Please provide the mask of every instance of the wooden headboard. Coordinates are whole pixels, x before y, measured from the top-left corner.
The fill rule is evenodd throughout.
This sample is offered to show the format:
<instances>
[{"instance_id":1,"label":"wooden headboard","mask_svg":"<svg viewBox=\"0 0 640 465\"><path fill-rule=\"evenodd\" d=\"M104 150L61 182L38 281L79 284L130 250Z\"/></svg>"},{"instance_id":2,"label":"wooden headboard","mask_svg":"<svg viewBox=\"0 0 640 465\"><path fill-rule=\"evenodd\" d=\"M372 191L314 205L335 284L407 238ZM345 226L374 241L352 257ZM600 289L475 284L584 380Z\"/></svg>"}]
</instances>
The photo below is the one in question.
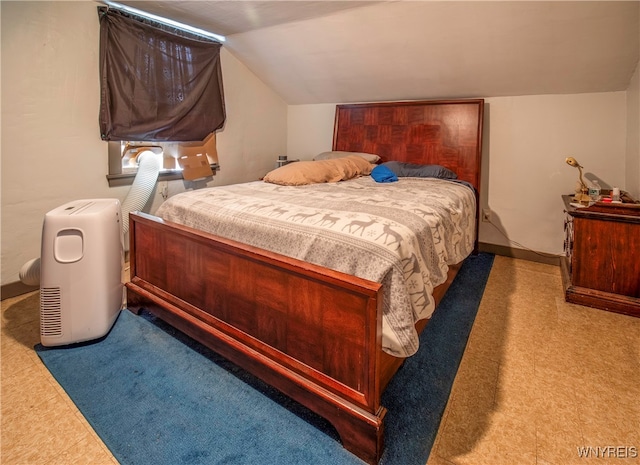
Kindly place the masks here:
<instances>
[{"instance_id":1,"label":"wooden headboard","mask_svg":"<svg viewBox=\"0 0 640 465\"><path fill-rule=\"evenodd\" d=\"M470 182L479 192L481 159L483 113L484 99L472 100L439 100L371 103L338 105L336 110L333 145L333 150L338 151L365 152L379 155L382 161L396 160L424 164L437 164L447 167L456 173L459 179Z\"/></svg>"}]
</instances>

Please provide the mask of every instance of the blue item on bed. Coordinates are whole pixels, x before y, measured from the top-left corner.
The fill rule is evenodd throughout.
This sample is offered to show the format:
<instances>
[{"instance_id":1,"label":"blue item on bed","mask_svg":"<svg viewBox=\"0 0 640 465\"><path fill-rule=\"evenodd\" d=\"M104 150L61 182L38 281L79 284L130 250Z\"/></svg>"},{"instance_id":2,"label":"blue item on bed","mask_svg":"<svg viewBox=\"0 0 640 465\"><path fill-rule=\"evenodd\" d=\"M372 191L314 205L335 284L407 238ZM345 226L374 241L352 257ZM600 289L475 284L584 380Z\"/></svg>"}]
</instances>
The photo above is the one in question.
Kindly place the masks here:
<instances>
[{"instance_id":1,"label":"blue item on bed","mask_svg":"<svg viewBox=\"0 0 640 465\"><path fill-rule=\"evenodd\" d=\"M371 172L371 175L374 180L379 183L394 182L398 181L398 178L394 172L385 166L381 165L377 165Z\"/></svg>"}]
</instances>

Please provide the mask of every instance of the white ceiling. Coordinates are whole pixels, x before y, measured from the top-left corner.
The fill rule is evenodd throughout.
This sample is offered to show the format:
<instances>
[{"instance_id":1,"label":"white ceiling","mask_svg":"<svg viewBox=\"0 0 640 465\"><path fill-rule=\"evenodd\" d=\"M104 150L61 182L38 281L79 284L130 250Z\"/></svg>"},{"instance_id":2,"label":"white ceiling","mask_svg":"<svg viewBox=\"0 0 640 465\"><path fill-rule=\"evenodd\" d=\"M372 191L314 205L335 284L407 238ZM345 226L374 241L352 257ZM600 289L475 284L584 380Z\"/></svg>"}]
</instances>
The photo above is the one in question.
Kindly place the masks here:
<instances>
[{"instance_id":1,"label":"white ceiling","mask_svg":"<svg viewBox=\"0 0 640 465\"><path fill-rule=\"evenodd\" d=\"M199 0L183 1L170 0L164 1L133 0L117 2L127 5L152 13L226 36L295 21L299 21L317 17L348 9L360 7L375 3L375 1L354 0L346 1L319 1L277 0L256 1L244 0L208 1Z\"/></svg>"},{"instance_id":2,"label":"white ceiling","mask_svg":"<svg viewBox=\"0 0 640 465\"><path fill-rule=\"evenodd\" d=\"M626 90L638 62L640 46L640 2L636 1L467 1L261 1L223 1L127 1L123 3L227 36L225 47L289 104L328 103L388 100L557 94Z\"/></svg>"}]
</instances>

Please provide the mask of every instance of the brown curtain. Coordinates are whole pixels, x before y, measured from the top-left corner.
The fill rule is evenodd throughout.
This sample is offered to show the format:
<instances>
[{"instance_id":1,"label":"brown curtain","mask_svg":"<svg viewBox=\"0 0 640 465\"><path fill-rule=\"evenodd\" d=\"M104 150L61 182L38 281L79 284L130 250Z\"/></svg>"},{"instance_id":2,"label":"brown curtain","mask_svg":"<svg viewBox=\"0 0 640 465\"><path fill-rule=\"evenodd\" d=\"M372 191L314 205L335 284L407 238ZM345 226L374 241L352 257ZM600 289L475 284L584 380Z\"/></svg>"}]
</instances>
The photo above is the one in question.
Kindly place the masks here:
<instances>
[{"instance_id":1,"label":"brown curtain","mask_svg":"<svg viewBox=\"0 0 640 465\"><path fill-rule=\"evenodd\" d=\"M100 23L100 76L101 96L99 121L102 140L155 141L199 141L223 126L225 119L225 110L220 58L221 44L107 7L98 7Z\"/></svg>"}]
</instances>

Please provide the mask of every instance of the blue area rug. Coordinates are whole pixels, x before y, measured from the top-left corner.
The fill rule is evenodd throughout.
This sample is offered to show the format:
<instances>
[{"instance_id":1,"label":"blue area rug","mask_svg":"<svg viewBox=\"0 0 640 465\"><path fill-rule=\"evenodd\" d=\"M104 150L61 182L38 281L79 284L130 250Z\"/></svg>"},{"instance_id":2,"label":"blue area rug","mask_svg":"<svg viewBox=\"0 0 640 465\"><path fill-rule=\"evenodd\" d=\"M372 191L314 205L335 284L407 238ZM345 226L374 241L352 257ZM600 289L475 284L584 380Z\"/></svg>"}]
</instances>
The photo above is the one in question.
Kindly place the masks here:
<instances>
[{"instance_id":1,"label":"blue area rug","mask_svg":"<svg viewBox=\"0 0 640 465\"><path fill-rule=\"evenodd\" d=\"M119 462L124 465L149 465L294 464L361 465L365 463L342 448L332 427L324 420L149 314L139 317L123 310L109 334L98 341L61 348L36 347L39 356ZM423 333L419 353L408 359L389 385L383 396L383 404L387 409L385 439L386 448L381 461L382 465L424 465L428 458L493 262L493 254L480 254L468 258Z\"/></svg>"}]
</instances>

